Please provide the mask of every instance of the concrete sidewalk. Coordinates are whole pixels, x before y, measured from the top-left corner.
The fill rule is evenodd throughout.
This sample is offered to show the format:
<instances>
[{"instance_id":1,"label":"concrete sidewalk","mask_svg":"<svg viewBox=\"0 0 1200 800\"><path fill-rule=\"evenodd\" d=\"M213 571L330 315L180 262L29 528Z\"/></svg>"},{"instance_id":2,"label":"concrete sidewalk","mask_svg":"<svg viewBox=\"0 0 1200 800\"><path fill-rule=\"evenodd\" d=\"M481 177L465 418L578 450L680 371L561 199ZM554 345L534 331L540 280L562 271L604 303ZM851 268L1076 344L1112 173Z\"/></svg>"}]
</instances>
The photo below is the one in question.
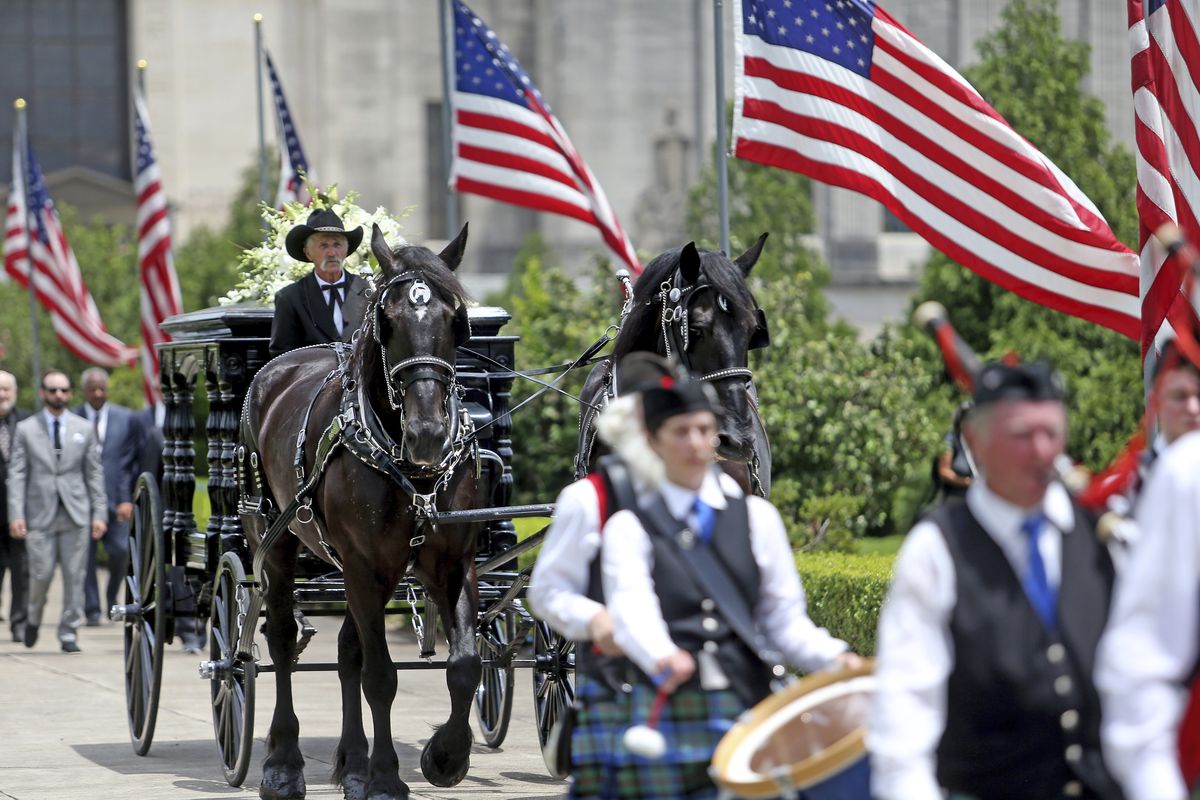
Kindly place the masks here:
<instances>
[{"instance_id":1,"label":"concrete sidewalk","mask_svg":"<svg viewBox=\"0 0 1200 800\"><path fill-rule=\"evenodd\" d=\"M0 798L19 800L63 800L188 798L196 800L257 796L265 738L274 704L274 675L260 675L256 684L255 741L251 770L242 789L225 784L213 735L208 683L197 676L197 663L206 656L185 655L177 642L167 650L154 745L145 758L135 755L128 740L124 689L122 626L105 621L100 628L80 628L81 655L63 654L54 633L61 605L61 587L55 583L37 644L32 650L10 641L7 621L0 623ZM468 777L457 787L441 790L427 783L419 770L420 749L436 724L443 722L449 710L443 671L431 670L402 671L392 719L402 778L410 785L413 798L561 798L567 786L547 776L537 742L529 669L518 671L512 723L505 744L496 751L477 743ZM341 791L327 782L340 727L340 695L336 673L304 673L293 676L309 798L341 798ZM334 661L340 618L322 617L313 620L319 631L304 654L304 661ZM415 640L405 631L394 631L388 638L394 660L414 660L417 654ZM260 635L259 647L266 661L266 646ZM369 711L365 711L368 737L371 731ZM445 658L444 641L437 657Z\"/></svg>"}]
</instances>

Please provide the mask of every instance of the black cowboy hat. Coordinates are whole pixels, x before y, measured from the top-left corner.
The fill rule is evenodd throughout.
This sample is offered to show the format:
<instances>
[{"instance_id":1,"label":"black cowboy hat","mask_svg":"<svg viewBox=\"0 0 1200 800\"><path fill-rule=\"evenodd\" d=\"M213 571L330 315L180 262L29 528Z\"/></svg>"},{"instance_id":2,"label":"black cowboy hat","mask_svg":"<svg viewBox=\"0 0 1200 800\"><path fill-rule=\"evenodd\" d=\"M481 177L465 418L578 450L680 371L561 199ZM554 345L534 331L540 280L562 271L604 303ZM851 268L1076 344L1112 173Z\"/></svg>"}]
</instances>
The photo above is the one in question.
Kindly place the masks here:
<instances>
[{"instance_id":1,"label":"black cowboy hat","mask_svg":"<svg viewBox=\"0 0 1200 800\"><path fill-rule=\"evenodd\" d=\"M334 211L327 209L315 209L309 216L307 222L296 225L287 235L285 241L286 250L293 259L303 262L311 262L304 252L305 241L314 233L336 233L345 235L348 243L347 255L355 252L361 243L364 233L361 226L349 231L345 230L343 222Z\"/></svg>"},{"instance_id":2,"label":"black cowboy hat","mask_svg":"<svg viewBox=\"0 0 1200 800\"><path fill-rule=\"evenodd\" d=\"M1008 400L1063 402L1065 395L1065 385L1062 377L1049 363L1042 361L1012 364L996 361L984 365L977 379L973 399L974 406L978 408L991 403Z\"/></svg>"}]
</instances>

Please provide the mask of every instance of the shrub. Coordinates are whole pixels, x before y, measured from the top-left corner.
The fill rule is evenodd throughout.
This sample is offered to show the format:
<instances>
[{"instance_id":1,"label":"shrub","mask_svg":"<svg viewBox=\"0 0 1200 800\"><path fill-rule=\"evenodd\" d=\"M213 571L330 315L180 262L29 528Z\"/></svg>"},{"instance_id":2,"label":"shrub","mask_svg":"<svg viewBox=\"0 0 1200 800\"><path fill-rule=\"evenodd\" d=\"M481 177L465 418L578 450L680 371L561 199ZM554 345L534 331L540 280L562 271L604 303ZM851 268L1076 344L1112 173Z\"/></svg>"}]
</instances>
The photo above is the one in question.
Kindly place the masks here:
<instances>
[{"instance_id":1,"label":"shrub","mask_svg":"<svg viewBox=\"0 0 1200 800\"><path fill-rule=\"evenodd\" d=\"M815 623L848 642L852 650L866 656L874 655L879 612L890 581L893 557L878 555L853 555L837 553L798 554L796 562L807 597L809 614Z\"/></svg>"}]
</instances>

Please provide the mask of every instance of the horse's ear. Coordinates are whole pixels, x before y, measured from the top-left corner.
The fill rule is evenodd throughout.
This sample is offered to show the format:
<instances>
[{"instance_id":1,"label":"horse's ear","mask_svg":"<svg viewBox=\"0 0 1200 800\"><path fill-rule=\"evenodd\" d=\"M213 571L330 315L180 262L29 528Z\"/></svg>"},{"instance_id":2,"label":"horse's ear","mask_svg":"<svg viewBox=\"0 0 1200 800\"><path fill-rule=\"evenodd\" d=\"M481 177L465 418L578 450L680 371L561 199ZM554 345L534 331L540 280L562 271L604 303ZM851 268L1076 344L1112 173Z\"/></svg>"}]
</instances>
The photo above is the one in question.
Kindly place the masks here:
<instances>
[{"instance_id":1,"label":"horse's ear","mask_svg":"<svg viewBox=\"0 0 1200 800\"><path fill-rule=\"evenodd\" d=\"M759 258L769 233L764 231L758 238L754 244L743 253L735 259L734 263L740 268L744 276L748 276L751 270Z\"/></svg>"},{"instance_id":2,"label":"horse's ear","mask_svg":"<svg viewBox=\"0 0 1200 800\"><path fill-rule=\"evenodd\" d=\"M449 269L452 271L456 270L460 264L463 256L468 235L468 224L464 223L460 232L441 252L439 256Z\"/></svg>"},{"instance_id":3,"label":"horse's ear","mask_svg":"<svg viewBox=\"0 0 1200 800\"><path fill-rule=\"evenodd\" d=\"M385 272L391 270L394 266L394 257L391 249L387 242L384 234L377 223L373 223L372 227L371 250L380 266L381 270Z\"/></svg>"},{"instance_id":4,"label":"horse's ear","mask_svg":"<svg viewBox=\"0 0 1200 800\"><path fill-rule=\"evenodd\" d=\"M700 272L701 268L700 257L694 242L690 242L681 249L679 268L681 275L685 282L689 285L693 285L697 283L700 277Z\"/></svg>"}]
</instances>

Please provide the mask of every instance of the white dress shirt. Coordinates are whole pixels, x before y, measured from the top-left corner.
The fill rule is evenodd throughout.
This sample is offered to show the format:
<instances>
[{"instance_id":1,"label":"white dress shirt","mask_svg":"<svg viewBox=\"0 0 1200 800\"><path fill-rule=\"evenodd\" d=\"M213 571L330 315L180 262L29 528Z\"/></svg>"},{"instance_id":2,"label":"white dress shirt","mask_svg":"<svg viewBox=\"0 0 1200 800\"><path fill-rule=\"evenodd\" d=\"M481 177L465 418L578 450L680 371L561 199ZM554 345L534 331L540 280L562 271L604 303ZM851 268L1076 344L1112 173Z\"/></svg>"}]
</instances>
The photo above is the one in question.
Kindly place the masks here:
<instances>
[{"instance_id":1,"label":"white dress shirt","mask_svg":"<svg viewBox=\"0 0 1200 800\"><path fill-rule=\"evenodd\" d=\"M556 501L554 516L548 529L532 572L527 597L537 616L566 638L579 641L589 639L588 623L604 606L586 597L590 565L600 549L599 512L597 493L591 481L585 479L574 482L561 491Z\"/></svg>"},{"instance_id":2,"label":"white dress shirt","mask_svg":"<svg viewBox=\"0 0 1200 800\"><path fill-rule=\"evenodd\" d=\"M866 743L871 754L872 790L876 800L940 800L944 795L936 783L936 749L946 726L948 680L954 666L953 645L949 625L957 597L954 565L942 533L932 521L922 521L910 531L895 563L892 584L880 613L875 670L877 685ZM967 491L966 504L979 523L998 545L1017 576L1023 579L1028 567L1028 538L1020 526L1032 510L1011 505L988 490L985 480L976 480ZM1074 510L1065 488L1056 483L1049 487L1041 507L1047 520L1037 540L1049 583L1057 588L1061 580L1062 536L1074 528Z\"/></svg>"},{"instance_id":3,"label":"white dress shirt","mask_svg":"<svg viewBox=\"0 0 1200 800\"><path fill-rule=\"evenodd\" d=\"M1197 658L1200 617L1200 432L1182 436L1158 459L1138 505L1138 524L1142 533L1117 584L1108 627L1098 649L1095 681L1103 702L1102 742L1107 763L1131 800L1182 800L1189 796L1179 769L1176 746L1177 728L1187 700L1186 681Z\"/></svg>"},{"instance_id":4,"label":"white dress shirt","mask_svg":"<svg viewBox=\"0 0 1200 800\"><path fill-rule=\"evenodd\" d=\"M87 420L92 425L97 437L98 453L102 453L103 445L106 439L108 415L109 406L107 402L98 410L94 408L86 402L83 406Z\"/></svg>"},{"instance_id":5,"label":"white dress shirt","mask_svg":"<svg viewBox=\"0 0 1200 800\"><path fill-rule=\"evenodd\" d=\"M331 293L337 291L341 302L334 304L332 315L334 324L339 336L343 333L344 325L344 318L342 312L342 304L345 300L348 286L344 285L337 289L326 290L327 286L332 286L334 282L324 281L314 270L314 275L320 288L322 298L328 304L331 300ZM338 281L344 284L348 284L347 273L343 272Z\"/></svg>"},{"instance_id":6,"label":"white dress shirt","mask_svg":"<svg viewBox=\"0 0 1200 800\"><path fill-rule=\"evenodd\" d=\"M751 548L760 573L760 597L753 611L754 622L771 644L793 665L809 672L824 668L848 648L846 644L812 622L807 613L806 602L782 520L774 506L760 497L747 497ZM652 579L653 553L651 542L635 513L619 510L604 527L601 559L605 597L614 620L615 642L646 674L655 674L658 661L678 649L669 635ZM730 476L709 471L698 493L666 481L658 488L671 514L679 519L689 518L695 527L697 523L691 510L697 495L714 510L726 508L726 494L741 495L740 488Z\"/></svg>"}]
</instances>

